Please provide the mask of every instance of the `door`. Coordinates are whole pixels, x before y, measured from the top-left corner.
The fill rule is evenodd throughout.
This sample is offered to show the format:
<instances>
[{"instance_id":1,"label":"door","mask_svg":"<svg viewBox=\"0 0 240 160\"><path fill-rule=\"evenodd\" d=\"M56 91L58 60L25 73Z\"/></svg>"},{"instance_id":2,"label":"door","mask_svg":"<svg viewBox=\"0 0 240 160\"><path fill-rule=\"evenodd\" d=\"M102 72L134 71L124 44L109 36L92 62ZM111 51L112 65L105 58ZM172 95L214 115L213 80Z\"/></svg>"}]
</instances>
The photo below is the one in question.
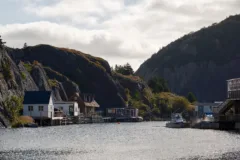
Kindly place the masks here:
<instances>
[{"instance_id":1,"label":"door","mask_svg":"<svg viewBox=\"0 0 240 160\"><path fill-rule=\"evenodd\" d=\"M70 116L74 116L74 107L75 106L71 105L69 107L69 114Z\"/></svg>"}]
</instances>

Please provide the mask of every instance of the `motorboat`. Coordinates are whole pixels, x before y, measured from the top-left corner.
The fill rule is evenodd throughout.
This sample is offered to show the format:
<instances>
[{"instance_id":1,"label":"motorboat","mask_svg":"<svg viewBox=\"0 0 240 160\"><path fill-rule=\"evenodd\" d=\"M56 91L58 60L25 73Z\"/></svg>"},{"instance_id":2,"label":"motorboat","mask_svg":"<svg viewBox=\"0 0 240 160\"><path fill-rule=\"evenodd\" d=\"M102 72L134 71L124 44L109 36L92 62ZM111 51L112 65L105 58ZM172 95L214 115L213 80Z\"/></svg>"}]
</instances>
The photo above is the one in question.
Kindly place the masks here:
<instances>
[{"instance_id":1,"label":"motorboat","mask_svg":"<svg viewBox=\"0 0 240 160\"><path fill-rule=\"evenodd\" d=\"M166 127L171 128L185 128L190 127L190 123L186 122L186 120L182 117L181 113L175 113L171 115L171 121L166 123Z\"/></svg>"}]
</instances>

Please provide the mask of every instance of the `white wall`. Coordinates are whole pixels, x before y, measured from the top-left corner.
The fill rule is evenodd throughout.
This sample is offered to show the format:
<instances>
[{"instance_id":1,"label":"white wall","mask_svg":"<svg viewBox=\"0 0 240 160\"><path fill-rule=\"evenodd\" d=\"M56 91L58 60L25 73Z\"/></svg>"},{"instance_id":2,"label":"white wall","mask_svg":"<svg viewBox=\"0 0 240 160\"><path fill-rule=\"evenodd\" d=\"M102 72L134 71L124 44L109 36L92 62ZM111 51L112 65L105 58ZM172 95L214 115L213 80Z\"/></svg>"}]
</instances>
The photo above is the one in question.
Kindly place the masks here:
<instances>
[{"instance_id":1,"label":"white wall","mask_svg":"<svg viewBox=\"0 0 240 160\"><path fill-rule=\"evenodd\" d=\"M23 107L23 115L26 116L30 116L34 118L41 118L39 117L47 118L51 118L51 112L53 115L52 110L51 111L48 104L24 104ZM28 108L28 106L33 106L33 111L29 111ZM43 111L39 111L39 106L43 106Z\"/></svg>"},{"instance_id":2,"label":"white wall","mask_svg":"<svg viewBox=\"0 0 240 160\"><path fill-rule=\"evenodd\" d=\"M63 112L68 115L70 114L69 111L69 106L74 106L74 116L79 116L80 112L79 108L78 107L78 103L76 102L57 102L55 103L54 104L54 108L59 109L62 107L63 108Z\"/></svg>"}]
</instances>

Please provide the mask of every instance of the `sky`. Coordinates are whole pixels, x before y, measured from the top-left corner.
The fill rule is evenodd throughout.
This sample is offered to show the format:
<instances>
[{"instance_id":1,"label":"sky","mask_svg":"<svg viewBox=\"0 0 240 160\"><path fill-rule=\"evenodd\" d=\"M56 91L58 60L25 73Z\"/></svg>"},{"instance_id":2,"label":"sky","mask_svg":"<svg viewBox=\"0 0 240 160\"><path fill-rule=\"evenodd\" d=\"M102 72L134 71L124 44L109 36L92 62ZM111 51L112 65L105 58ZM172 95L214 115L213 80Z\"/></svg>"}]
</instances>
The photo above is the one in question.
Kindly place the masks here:
<instances>
[{"instance_id":1,"label":"sky","mask_svg":"<svg viewBox=\"0 0 240 160\"><path fill-rule=\"evenodd\" d=\"M96 56L106 59L110 65L130 63L135 71L146 59L148 59L161 48L184 35L220 21L231 15L239 14L240 10L240 0L0 0L0 34L9 47L22 48L25 42L30 46L38 44L48 44L60 47L72 48Z\"/></svg>"}]
</instances>

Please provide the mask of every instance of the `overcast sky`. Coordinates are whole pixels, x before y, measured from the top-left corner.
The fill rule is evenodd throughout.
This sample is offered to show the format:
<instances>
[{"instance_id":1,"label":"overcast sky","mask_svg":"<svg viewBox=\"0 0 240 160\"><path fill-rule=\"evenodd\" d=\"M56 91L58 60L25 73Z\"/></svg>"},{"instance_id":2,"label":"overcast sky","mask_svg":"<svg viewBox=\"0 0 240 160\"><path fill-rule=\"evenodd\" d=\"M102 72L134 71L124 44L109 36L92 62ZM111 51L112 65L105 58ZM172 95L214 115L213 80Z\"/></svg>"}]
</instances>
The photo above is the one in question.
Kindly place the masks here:
<instances>
[{"instance_id":1,"label":"overcast sky","mask_svg":"<svg viewBox=\"0 0 240 160\"><path fill-rule=\"evenodd\" d=\"M188 33L222 20L230 15L234 15L240 13L240 0L0 0L0 34L9 47L17 47L21 48L26 41L28 45L45 44L49 44L61 47L73 48L92 55L101 57L107 60L111 65L129 63L133 66L134 70L138 68L140 64L163 46Z\"/></svg>"}]
</instances>

